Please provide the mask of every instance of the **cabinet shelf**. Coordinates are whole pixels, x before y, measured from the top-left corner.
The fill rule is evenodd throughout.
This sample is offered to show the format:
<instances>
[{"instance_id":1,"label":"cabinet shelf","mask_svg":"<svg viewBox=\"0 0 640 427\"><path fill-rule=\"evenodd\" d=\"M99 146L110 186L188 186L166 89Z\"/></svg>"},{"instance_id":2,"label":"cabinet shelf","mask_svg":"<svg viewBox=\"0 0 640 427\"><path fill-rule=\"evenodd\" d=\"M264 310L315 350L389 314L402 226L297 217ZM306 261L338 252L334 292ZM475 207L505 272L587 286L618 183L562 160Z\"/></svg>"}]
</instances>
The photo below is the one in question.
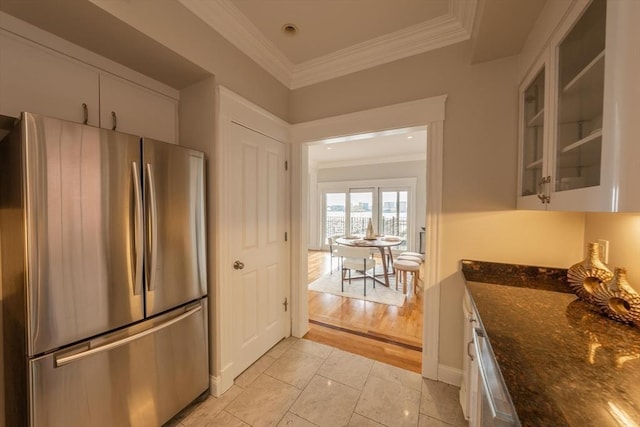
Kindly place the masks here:
<instances>
[{"instance_id":1,"label":"cabinet shelf","mask_svg":"<svg viewBox=\"0 0 640 427\"><path fill-rule=\"evenodd\" d=\"M590 142L595 140L600 137L602 137L602 129L598 129L587 136L561 149L561 153L566 153L574 150Z\"/></svg>"},{"instance_id":2,"label":"cabinet shelf","mask_svg":"<svg viewBox=\"0 0 640 427\"><path fill-rule=\"evenodd\" d=\"M541 168L543 163L543 159L541 158L530 163L525 166L526 169L537 169Z\"/></svg>"},{"instance_id":3,"label":"cabinet shelf","mask_svg":"<svg viewBox=\"0 0 640 427\"><path fill-rule=\"evenodd\" d=\"M539 127L543 125L544 121L544 108L541 108L527 123L527 127Z\"/></svg>"},{"instance_id":4,"label":"cabinet shelf","mask_svg":"<svg viewBox=\"0 0 640 427\"><path fill-rule=\"evenodd\" d=\"M562 90L560 98L560 110L559 119L561 124L572 123L576 123L582 121L589 121L602 114L603 107L605 51L601 51L594 59L571 80Z\"/></svg>"},{"instance_id":5,"label":"cabinet shelf","mask_svg":"<svg viewBox=\"0 0 640 427\"><path fill-rule=\"evenodd\" d=\"M568 83L563 87L563 93L568 94L572 92L581 92L597 84L598 86L602 87L604 74L604 63L605 51L603 50Z\"/></svg>"}]
</instances>

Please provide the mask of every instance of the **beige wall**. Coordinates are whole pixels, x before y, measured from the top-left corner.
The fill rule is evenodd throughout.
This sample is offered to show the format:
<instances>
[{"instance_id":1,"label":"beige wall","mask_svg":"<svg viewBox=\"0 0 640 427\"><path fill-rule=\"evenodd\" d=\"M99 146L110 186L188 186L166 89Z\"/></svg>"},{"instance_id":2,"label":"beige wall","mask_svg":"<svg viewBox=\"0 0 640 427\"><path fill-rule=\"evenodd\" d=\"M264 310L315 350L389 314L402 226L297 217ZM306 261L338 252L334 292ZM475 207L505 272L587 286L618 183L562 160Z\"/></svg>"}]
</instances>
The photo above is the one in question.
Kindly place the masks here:
<instances>
[{"instance_id":1,"label":"beige wall","mask_svg":"<svg viewBox=\"0 0 640 427\"><path fill-rule=\"evenodd\" d=\"M627 214L619 213L590 213L586 214L585 235L585 242L595 241L599 239L609 240L610 244L609 249L609 260L608 264L611 268L618 267L626 268L629 281L632 287L640 292L640 213Z\"/></svg>"},{"instance_id":2,"label":"beige wall","mask_svg":"<svg viewBox=\"0 0 640 427\"><path fill-rule=\"evenodd\" d=\"M179 116L180 130L179 140L181 145L204 152L207 160L206 196L207 200L207 258L209 305L209 341L210 373L217 375L214 354L212 347L216 341L214 336L216 321L215 293L216 289L214 272L216 271L215 264L215 208L216 195L215 188L215 147L214 143L216 134L216 101L217 95L215 78L211 77L182 90L180 94Z\"/></svg>"},{"instance_id":3,"label":"beige wall","mask_svg":"<svg viewBox=\"0 0 640 427\"><path fill-rule=\"evenodd\" d=\"M288 120L288 106L289 90L282 84L188 10L175 0L156 0L152 6L145 0L114 1L110 0L90 0L96 5L150 37L215 75L217 83L228 88L283 119Z\"/></svg>"},{"instance_id":4,"label":"beige wall","mask_svg":"<svg viewBox=\"0 0 640 427\"><path fill-rule=\"evenodd\" d=\"M292 91L290 117L293 122L300 122L444 94L448 94L444 132L443 198L440 330L440 364L459 369L462 363L462 318L460 306L464 283L459 272L459 261L464 258L527 264L565 267L581 258L584 234L584 214L515 211L517 146L517 56L471 66L469 43L462 43L301 89Z\"/></svg>"}]
</instances>

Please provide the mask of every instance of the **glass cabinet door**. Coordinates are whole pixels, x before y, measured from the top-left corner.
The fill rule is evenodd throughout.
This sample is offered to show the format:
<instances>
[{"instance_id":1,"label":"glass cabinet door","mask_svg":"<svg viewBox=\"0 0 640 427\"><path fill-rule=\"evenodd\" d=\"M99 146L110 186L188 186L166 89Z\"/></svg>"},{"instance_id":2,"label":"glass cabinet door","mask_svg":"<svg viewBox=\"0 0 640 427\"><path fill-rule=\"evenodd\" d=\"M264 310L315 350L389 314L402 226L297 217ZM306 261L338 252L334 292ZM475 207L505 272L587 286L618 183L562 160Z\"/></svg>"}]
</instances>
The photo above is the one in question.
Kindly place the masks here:
<instances>
[{"instance_id":1,"label":"glass cabinet door","mask_svg":"<svg viewBox=\"0 0 640 427\"><path fill-rule=\"evenodd\" d=\"M557 92L558 96L555 153L555 172L553 182L553 191L557 192L601 185L600 178L602 154L602 121L604 86L606 0L594 0L560 44L557 51Z\"/></svg>"},{"instance_id":2,"label":"glass cabinet door","mask_svg":"<svg viewBox=\"0 0 640 427\"><path fill-rule=\"evenodd\" d=\"M544 66L525 90L523 94L523 104L521 110L523 114L522 153L522 175L520 192L520 196L528 196L538 194L538 189L543 177L544 133L545 79L545 71Z\"/></svg>"}]
</instances>

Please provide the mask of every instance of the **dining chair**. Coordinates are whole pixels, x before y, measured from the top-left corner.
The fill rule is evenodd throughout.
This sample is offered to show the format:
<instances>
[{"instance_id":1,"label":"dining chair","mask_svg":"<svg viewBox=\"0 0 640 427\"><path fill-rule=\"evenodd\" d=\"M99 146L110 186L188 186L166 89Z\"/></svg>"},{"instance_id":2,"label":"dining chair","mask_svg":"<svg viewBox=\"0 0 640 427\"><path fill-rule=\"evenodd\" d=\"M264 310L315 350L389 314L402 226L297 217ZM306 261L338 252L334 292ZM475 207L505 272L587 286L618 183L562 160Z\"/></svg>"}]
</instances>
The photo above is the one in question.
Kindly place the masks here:
<instances>
[{"instance_id":1,"label":"dining chair","mask_svg":"<svg viewBox=\"0 0 640 427\"><path fill-rule=\"evenodd\" d=\"M366 273L372 269L375 274L375 261L371 256L369 248L363 247L354 247L339 245L337 247L337 254L340 260L341 274L341 282L342 292L344 292L344 286L345 274L347 271L349 275L348 279L350 284L352 279L359 278L364 278L364 296L366 296L367 281L367 277L371 277L373 280L373 286L375 289L375 280L373 276L370 276ZM351 270L354 270L363 274L362 276L356 277L351 277Z\"/></svg>"},{"instance_id":2,"label":"dining chair","mask_svg":"<svg viewBox=\"0 0 640 427\"><path fill-rule=\"evenodd\" d=\"M327 237L327 243L329 247L330 257L330 274L334 273L333 272L333 268L332 264L333 262L333 258L338 256L337 253L337 247L339 246L336 242L337 237L338 238L342 236L340 235L333 235L335 236L331 236Z\"/></svg>"}]
</instances>

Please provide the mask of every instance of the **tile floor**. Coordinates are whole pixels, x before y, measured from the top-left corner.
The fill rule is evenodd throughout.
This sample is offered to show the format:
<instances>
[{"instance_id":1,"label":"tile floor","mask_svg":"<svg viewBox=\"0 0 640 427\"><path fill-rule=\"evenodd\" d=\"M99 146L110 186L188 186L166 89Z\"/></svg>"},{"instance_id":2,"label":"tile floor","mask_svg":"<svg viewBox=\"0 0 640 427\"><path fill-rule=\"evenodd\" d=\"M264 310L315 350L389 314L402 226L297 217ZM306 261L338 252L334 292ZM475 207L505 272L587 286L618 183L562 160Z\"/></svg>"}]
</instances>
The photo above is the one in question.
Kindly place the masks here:
<instances>
[{"instance_id":1,"label":"tile floor","mask_svg":"<svg viewBox=\"0 0 640 427\"><path fill-rule=\"evenodd\" d=\"M219 398L209 397L188 407L166 425L173 427L208 426L238 427L243 426L291 426L298 427L321 426L349 426L360 427L389 426L431 426L438 427L467 426L459 404L457 387L424 379L418 374L378 362L315 342L291 337L280 342L236 379L234 385Z\"/></svg>"}]
</instances>

